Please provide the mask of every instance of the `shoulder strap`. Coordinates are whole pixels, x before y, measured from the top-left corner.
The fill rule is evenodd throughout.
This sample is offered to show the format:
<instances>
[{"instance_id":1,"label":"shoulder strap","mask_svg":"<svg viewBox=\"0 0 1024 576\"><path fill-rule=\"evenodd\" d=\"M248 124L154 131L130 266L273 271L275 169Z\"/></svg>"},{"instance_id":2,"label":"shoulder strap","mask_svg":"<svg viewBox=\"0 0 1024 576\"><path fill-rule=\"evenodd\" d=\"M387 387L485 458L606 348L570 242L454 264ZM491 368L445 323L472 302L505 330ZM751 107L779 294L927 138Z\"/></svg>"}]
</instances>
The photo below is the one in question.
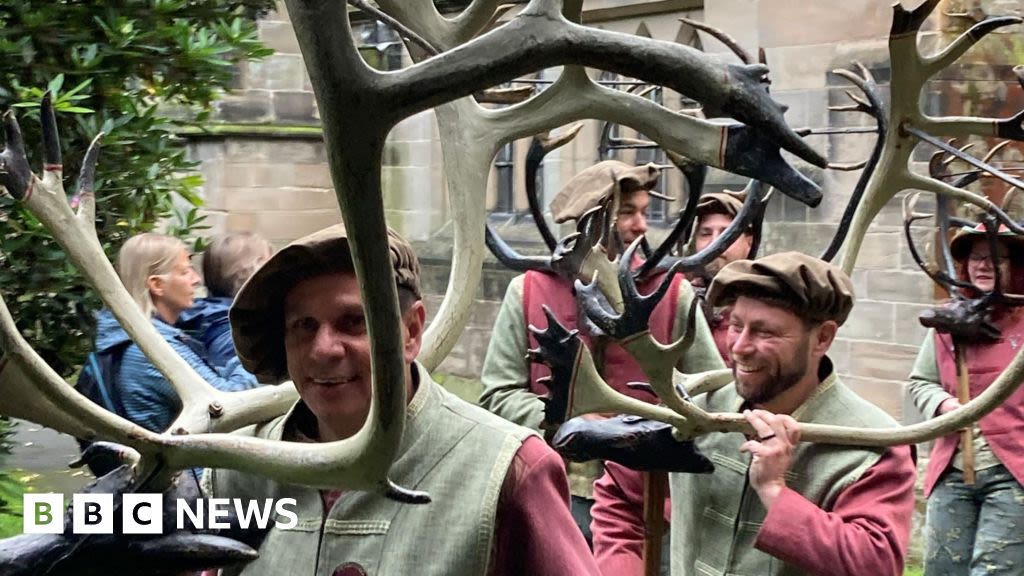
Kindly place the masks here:
<instances>
[{"instance_id":1,"label":"shoulder strap","mask_svg":"<svg viewBox=\"0 0 1024 576\"><path fill-rule=\"evenodd\" d=\"M87 361L87 368L94 380L97 393L101 404L109 411L125 418L126 412L123 404L120 387L117 378L124 354L131 342L126 341L99 353L95 352L89 354Z\"/></svg>"}]
</instances>

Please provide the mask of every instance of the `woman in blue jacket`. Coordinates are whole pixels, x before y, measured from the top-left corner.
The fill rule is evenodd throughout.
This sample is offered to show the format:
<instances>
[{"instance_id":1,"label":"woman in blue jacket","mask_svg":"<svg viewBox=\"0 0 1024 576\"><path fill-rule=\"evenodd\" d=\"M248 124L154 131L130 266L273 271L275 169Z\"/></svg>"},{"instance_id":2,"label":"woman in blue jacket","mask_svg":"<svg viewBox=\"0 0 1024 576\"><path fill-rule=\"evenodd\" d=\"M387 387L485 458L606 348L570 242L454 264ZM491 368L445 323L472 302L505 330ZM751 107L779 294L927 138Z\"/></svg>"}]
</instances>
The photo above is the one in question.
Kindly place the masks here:
<instances>
[{"instance_id":1,"label":"woman in blue jacket","mask_svg":"<svg viewBox=\"0 0 1024 576\"><path fill-rule=\"evenodd\" d=\"M206 359L207 351L201 343L174 326L181 313L193 306L193 297L200 280L190 261L190 255L183 242L177 238L155 233L145 233L130 238L122 247L118 256L117 273L133 299L168 343L211 385L225 391L240 391L258 386L255 378L236 363L221 370L214 368ZM181 410L181 401L170 384L129 337L109 310L103 310L98 315L96 349L98 353L121 346L126 346L113 384L119 391L126 418L150 430L160 432L166 430Z\"/></svg>"}]
</instances>

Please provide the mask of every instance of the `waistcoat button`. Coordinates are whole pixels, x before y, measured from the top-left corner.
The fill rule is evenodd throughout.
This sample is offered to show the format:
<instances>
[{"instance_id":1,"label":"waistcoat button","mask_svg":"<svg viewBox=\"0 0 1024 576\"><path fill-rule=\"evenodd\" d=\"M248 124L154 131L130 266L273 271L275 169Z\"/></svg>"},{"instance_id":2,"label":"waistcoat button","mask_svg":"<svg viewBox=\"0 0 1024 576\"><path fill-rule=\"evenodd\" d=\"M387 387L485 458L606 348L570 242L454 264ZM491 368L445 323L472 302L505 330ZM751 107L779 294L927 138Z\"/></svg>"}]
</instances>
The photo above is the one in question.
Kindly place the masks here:
<instances>
[{"instance_id":1,"label":"waistcoat button","mask_svg":"<svg viewBox=\"0 0 1024 576\"><path fill-rule=\"evenodd\" d=\"M334 570L332 576L367 576L367 573L363 567L356 563L345 563Z\"/></svg>"}]
</instances>

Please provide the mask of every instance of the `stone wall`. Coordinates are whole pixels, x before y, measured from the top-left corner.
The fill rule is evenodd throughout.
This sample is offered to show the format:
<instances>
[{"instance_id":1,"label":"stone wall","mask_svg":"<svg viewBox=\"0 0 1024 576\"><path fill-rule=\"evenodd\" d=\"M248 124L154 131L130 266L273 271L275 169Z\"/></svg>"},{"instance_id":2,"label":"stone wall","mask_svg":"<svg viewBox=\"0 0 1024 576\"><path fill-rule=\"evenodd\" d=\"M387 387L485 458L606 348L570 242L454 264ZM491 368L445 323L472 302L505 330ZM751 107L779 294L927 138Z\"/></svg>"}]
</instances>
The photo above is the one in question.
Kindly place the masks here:
<instances>
[{"instance_id":1,"label":"stone wall","mask_svg":"<svg viewBox=\"0 0 1024 576\"><path fill-rule=\"evenodd\" d=\"M239 71L236 91L218 105L217 120L232 124L232 129L194 141L193 150L205 177L206 212L214 231L255 230L280 245L303 234L340 220L318 131L316 106L292 29L283 8L260 23L261 38L278 52L263 62L246 64ZM672 0L657 2L587 1L585 20L603 28L689 44L733 61L722 44L679 23L678 16L688 15L726 30L751 51L763 45L771 68L773 97L790 107L787 117L793 126L866 125L867 119L829 111L828 106L845 103L847 84L828 72L861 60L884 85L890 76L885 42L891 15L890 2L860 0L840 3L787 0ZM915 318L935 297L933 285L912 263L900 226L899 200L888 205L869 230L853 276L859 301L848 324L842 328L832 354L841 376L858 391L898 418L909 421L919 417L904 399L903 384L925 332ZM384 190L389 222L415 242L423 258L428 310L436 310L449 280L451 235L437 128L431 113L423 113L400 124L391 136L385 157ZM803 167L825 187L825 201L813 211L777 194L769 206L763 254L792 249L818 254L830 239L859 174ZM1002 102L1003 109L1022 103L1001 98L1010 92L1017 99L1021 91L1003 83L1010 76L990 67L974 65L951 70L935 86L935 96L925 103L933 110L993 113L992 101ZM468 327L440 371L467 377L478 376L494 316L511 274L488 259L482 285L476 288L478 301ZM551 155L544 163L544 197L548 202L564 181L598 159L596 149L600 125L592 121L571 144ZM524 251L540 250L539 237L528 222L521 170L526 141L516 142L515 213L492 219L504 236ZM867 159L874 139L870 135L814 137L813 144L836 163ZM727 174L713 173L708 186L740 188L745 182ZM1017 48L1004 40L974 62L1002 58ZM1019 10L1019 2L984 2L991 13ZM681 192L681 179L674 173L667 175L669 192ZM985 76L980 96L962 80ZM934 34L924 45L948 41L949 35ZM946 1L935 12L959 10L955 3ZM944 19L937 26L953 28L960 24ZM494 174L486 198L494 202ZM677 95L665 94L665 102L673 106ZM655 237L666 233L663 227L654 230Z\"/></svg>"}]
</instances>

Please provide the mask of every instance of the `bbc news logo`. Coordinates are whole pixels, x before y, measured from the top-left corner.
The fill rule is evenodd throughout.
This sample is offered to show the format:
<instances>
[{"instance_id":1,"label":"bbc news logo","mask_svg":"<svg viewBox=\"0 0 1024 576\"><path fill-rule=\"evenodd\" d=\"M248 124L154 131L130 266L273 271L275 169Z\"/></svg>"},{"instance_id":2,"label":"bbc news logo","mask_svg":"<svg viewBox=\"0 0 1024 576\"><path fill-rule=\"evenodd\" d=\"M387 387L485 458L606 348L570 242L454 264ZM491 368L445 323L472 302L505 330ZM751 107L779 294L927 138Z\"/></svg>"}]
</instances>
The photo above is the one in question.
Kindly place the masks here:
<instances>
[{"instance_id":1,"label":"bbc news logo","mask_svg":"<svg viewBox=\"0 0 1024 576\"><path fill-rule=\"evenodd\" d=\"M162 534L164 530L163 499L162 494L123 494L120 512L115 507L113 494L91 493L87 494L73 494L71 508L72 534L114 534L115 516L119 514L121 519L121 534ZM178 499L176 510L176 530L195 529L226 529L232 527L227 521L233 511L239 527L267 529L272 519L275 527L283 529L293 528L297 525L296 500L291 498L255 500L217 498L191 500ZM65 510L63 494L23 494L23 533L28 534L63 534L65 529Z\"/></svg>"}]
</instances>

